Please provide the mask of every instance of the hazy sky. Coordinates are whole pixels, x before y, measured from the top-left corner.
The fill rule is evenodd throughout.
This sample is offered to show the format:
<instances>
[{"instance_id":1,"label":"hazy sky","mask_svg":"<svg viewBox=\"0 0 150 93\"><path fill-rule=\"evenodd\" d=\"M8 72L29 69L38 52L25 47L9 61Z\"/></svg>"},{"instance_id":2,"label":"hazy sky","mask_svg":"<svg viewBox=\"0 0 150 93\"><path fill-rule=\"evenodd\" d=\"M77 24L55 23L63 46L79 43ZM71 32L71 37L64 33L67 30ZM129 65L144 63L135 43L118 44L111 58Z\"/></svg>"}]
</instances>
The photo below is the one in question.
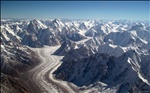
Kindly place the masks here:
<instances>
[{"instance_id":1,"label":"hazy sky","mask_svg":"<svg viewBox=\"0 0 150 93\"><path fill-rule=\"evenodd\" d=\"M148 1L105 1L1 1L1 17L4 18L60 18L79 19L120 19L139 20L149 20L150 16L150 12L149 14L150 8L150 2Z\"/></svg>"}]
</instances>

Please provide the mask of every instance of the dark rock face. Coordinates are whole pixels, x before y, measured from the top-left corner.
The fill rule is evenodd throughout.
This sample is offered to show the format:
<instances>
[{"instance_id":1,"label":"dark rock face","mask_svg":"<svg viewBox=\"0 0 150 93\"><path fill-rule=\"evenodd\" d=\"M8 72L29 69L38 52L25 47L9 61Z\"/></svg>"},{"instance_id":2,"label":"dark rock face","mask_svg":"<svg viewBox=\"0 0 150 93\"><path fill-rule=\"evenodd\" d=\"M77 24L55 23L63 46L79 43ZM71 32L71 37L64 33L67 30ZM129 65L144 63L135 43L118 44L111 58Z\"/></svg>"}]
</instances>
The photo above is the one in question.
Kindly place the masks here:
<instances>
[{"instance_id":1,"label":"dark rock face","mask_svg":"<svg viewBox=\"0 0 150 93\"><path fill-rule=\"evenodd\" d=\"M22 44L27 45L31 47L43 47L43 45L38 41L36 36L29 34L31 35L25 35L22 41Z\"/></svg>"},{"instance_id":2,"label":"dark rock face","mask_svg":"<svg viewBox=\"0 0 150 93\"><path fill-rule=\"evenodd\" d=\"M150 89L149 85L146 84L148 83L143 82L141 78L139 77L138 73L143 73L143 77L144 77L146 78L149 73L149 72L144 76L144 73L145 72L141 72L143 68L144 67L146 68L142 71L148 71L145 69L148 69L149 64L140 68L134 66L132 65L138 62L139 62L139 64L143 62L148 62L150 61L149 59L145 60L143 59L135 61L134 59L138 59L139 57L139 55L134 51L129 51L119 57L109 56L111 55L101 53L97 53L88 57L80 58L76 56L77 57L75 57L71 55L67 55L64 57L62 65L53 73L56 74L56 78L61 79L66 81L71 82L81 87L82 86L88 86L97 82L102 82L108 85L108 87L120 86L117 89L119 93L132 91L134 92L138 91L137 90L142 92L143 90L148 91L150 91ZM81 53L77 54L80 55L80 54ZM136 69L138 70L133 70Z\"/></svg>"},{"instance_id":3,"label":"dark rock face","mask_svg":"<svg viewBox=\"0 0 150 93\"><path fill-rule=\"evenodd\" d=\"M56 55L60 55L63 56L67 54L70 50L72 50L77 46L76 43L66 38L59 49L57 51L56 50L54 54Z\"/></svg>"},{"instance_id":4,"label":"dark rock face","mask_svg":"<svg viewBox=\"0 0 150 93\"><path fill-rule=\"evenodd\" d=\"M30 93L30 92L28 88L24 83L25 82L20 81L22 80L16 79L8 75L1 73L1 86L2 84L1 89L1 93Z\"/></svg>"},{"instance_id":5,"label":"dark rock face","mask_svg":"<svg viewBox=\"0 0 150 93\"><path fill-rule=\"evenodd\" d=\"M42 45L47 45L52 46L59 45L61 42L61 37L55 33L52 29L48 28L46 29L40 30L38 34L37 33L37 37L39 41Z\"/></svg>"},{"instance_id":6,"label":"dark rock face","mask_svg":"<svg viewBox=\"0 0 150 93\"><path fill-rule=\"evenodd\" d=\"M27 45L31 47L43 47L43 45L46 45L53 46L61 44L63 42L64 38L67 38L73 41L78 41L83 39L87 39L85 37L79 34L77 29L74 27L73 31L71 28L73 27L67 28L68 27L63 27L61 26L62 22L61 25L58 19L57 21L56 19L50 23L50 26L46 27L46 25L44 25L41 21L37 20L31 20L29 24L23 29L25 31L19 31L17 34L22 38L21 42L23 45Z\"/></svg>"},{"instance_id":7,"label":"dark rock face","mask_svg":"<svg viewBox=\"0 0 150 93\"><path fill-rule=\"evenodd\" d=\"M22 43L31 47L43 47L43 45L47 45L52 46L57 45L61 43L61 39L59 35L58 35L53 31L54 30L50 28L46 28L41 22L36 20L32 20L31 22L30 20L30 23L27 28L27 32L23 34L25 34L25 36L23 38Z\"/></svg>"},{"instance_id":8,"label":"dark rock face","mask_svg":"<svg viewBox=\"0 0 150 93\"><path fill-rule=\"evenodd\" d=\"M74 34L73 34L70 36L67 35L66 37L67 37L71 40L75 41L79 41L87 38L77 33L76 33Z\"/></svg>"},{"instance_id":9,"label":"dark rock face","mask_svg":"<svg viewBox=\"0 0 150 93\"><path fill-rule=\"evenodd\" d=\"M80 23L79 29L83 30L87 30L87 28L85 24L86 23L82 23L81 25Z\"/></svg>"},{"instance_id":10,"label":"dark rock face","mask_svg":"<svg viewBox=\"0 0 150 93\"><path fill-rule=\"evenodd\" d=\"M27 76L23 74L25 73L36 65L37 65L39 61L37 59L37 55L36 57L33 51L32 51L28 48L27 47L20 44L16 42L8 41L10 42L3 42L2 40L1 45L1 77L1 92L4 93L34 93L32 89L35 86L29 86L31 85L26 82L31 79L29 78L24 78L27 77Z\"/></svg>"},{"instance_id":11,"label":"dark rock face","mask_svg":"<svg viewBox=\"0 0 150 93\"><path fill-rule=\"evenodd\" d=\"M25 47L24 47L18 43L15 43L10 41L9 43L2 42L1 49L1 80L1 92L4 93L31 93L31 89L29 87L25 82L25 81L22 80L22 73L30 69L36 64L38 64L33 61L34 60L36 59L32 57L35 55L34 54L31 50Z\"/></svg>"}]
</instances>

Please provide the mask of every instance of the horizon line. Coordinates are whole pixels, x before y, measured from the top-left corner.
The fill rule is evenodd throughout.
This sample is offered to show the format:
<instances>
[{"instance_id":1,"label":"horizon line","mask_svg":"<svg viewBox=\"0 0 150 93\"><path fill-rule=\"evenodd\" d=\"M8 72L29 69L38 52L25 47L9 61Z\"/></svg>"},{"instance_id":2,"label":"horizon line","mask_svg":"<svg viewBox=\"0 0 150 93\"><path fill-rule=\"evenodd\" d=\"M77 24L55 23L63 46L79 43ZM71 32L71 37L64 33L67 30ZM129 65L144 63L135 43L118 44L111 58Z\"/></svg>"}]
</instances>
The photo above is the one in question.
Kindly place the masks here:
<instances>
[{"instance_id":1,"label":"horizon line","mask_svg":"<svg viewBox=\"0 0 150 93\"><path fill-rule=\"evenodd\" d=\"M84 18L86 19L80 18L0 18L3 19L21 19L19 20L23 19L27 19L34 20L34 19L43 20L54 19L67 20L104 20L108 21L113 20L111 21L116 20L121 20L134 21L150 21L149 19L144 20L136 19L96 19L92 18L94 19L90 18Z\"/></svg>"}]
</instances>

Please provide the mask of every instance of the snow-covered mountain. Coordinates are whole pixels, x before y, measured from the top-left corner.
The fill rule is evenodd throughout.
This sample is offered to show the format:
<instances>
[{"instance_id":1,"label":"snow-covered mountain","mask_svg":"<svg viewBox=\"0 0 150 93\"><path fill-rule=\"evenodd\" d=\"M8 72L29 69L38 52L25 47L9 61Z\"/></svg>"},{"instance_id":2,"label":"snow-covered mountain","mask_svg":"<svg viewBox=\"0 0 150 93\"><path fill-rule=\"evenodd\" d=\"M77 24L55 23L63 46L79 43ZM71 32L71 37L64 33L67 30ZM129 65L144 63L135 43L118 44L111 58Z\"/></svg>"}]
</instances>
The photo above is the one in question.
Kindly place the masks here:
<instances>
[{"instance_id":1,"label":"snow-covered mountain","mask_svg":"<svg viewBox=\"0 0 150 93\"><path fill-rule=\"evenodd\" d=\"M44 45L51 46L62 45L54 53L54 55L64 56L63 61L61 65L54 73L56 78L64 80L73 83L83 90L90 90L96 93L100 92L105 93L112 91L114 93L126 93L130 92L132 93L149 92L150 90L150 34L150 27L148 21L142 22L138 21L118 20L114 21L92 20L73 20L51 19L45 19L41 20L37 19L32 20L26 19L21 20L5 19L1 19L1 30L0 34L1 38L1 70L2 70L1 74L7 81L9 76L10 80L14 81L14 76L12 75L19 76L23 69L32 68L32 65L35 65L33 59L37 59L31 56L33 52L27 47L40 48L46 46ZM3 89L4 92L8 89Z\"/></svg>"},{"instance_id":2,"label":"snow-covered mountain","mask_svg":"<svg viewBox=\"0 0 150 93\"><path fill-rule=\"evenodd\" d=\"M145 91L146 92L150 91L150 89L149 82L150 84L149 76L150 74L148 70L150 65L149 66L150 59L149 54L147 55L139 55L133 50L129 50L122 55L118 57L110 56L111 55L100 53L102 54L97 53L88 57L87 57L80 59L75 59L74 56L65 56L64 60L63 58L63 64L53 73L58 75L55 76L60 79L65 80L69 82L71 82L77 85L78 86L91 86L91 84L95 84L93 86L100 86L96 88L104 93L107 89L108 86L111 90L121 93L125 93L133 91L134 92L141 92ZM101 91L102 88L101 83L105 84L107 86L106 89L102 90ZM96 84L96 83L101 82L100 84Z\"/></svg>"},{"instance_id":3,"label":"snow-covered mountain","mask_svg":"<svg viewBox=\"0 0 150 93\"><path fill-rule=\"evenodd\" d=\"M121 22L122 23L116 22L110 22L106 24L101 24L95 25L89 29L86 28L87 30L85 33L86 36L94 37L81 44L79 44L77 49L73 49L67 52L65 56L62 61L63 61L63 64L53 73L56 74L56 78L71 82L78 86L82 87L83 86L87 86L88 89L94 88L96 93L99 91L104 92L108 92L108 87L110 88L109 90L115 92L121 93L134 92L146 92L150 91L150 86L149 84L150 80L147 78L150 78L149 74L150 74L147 70L149 67L150 58L149 45L149 36L150 38L149 32L146 28L144 24L140 25L136 25L140 23L129 22L128 24ZM82 23L83 28L84 30L85 24ZM86 55L83 55L83 50L85 50L84 53ZM63 49L62 48L61 46L59 50ZM144 64L148 64L145 67Z\"/></svg>"},{"instance_id":4,"label":"snow-covered mountain","mask_svg":"<svg viewBox=\"0 0 150 93\"><path fill-rule=\"evenodd\" d=\"M140 24L142 25L135 25L130 29L128 30L132 32L131 33L135 34L137 36L142 39L147 41L150 42L150 32L148 28L147 30L145 25L144 27L144 24Z\"/></svg>"},{"instance_id":5,"label":"snow-covered mountain","mask_svg":"<svg viewBox=\"0 0 150 93\"><path fill-rule=\"evenodd\" d=\"M146 44L147 42L147 41L140 39L142 38L137 37L133 34L127 31L123 31L125 32L113 32L109 33L106 37L105 35L104 41L106 42L110 40L111 40L114 45L119 45L123 47L128 46L136 46L134 47L139 46Z\"/></svg>"},{"instance_id":6,"label":"snow-covered mountain","mask_svg":"<svg viewBox=\"0 0 150 93\"><path fill-rule=\"evenodd\" d=\"M25 73L23 72L27 71L32 68L34 68L32 67L38 63L38 60L37 62L36 57L33 51L32 51L28 48L27 47L20 44L14 40L15 41L10 41L14 39L11 39L10 37L6 37L10 39L6 39L9 41L5 41L1 36L2 39L1 44L1 92L4 93L14 92L15 93L19 93L24 92L22 93L27 93L31 92L31 91L27 83L23 81L22 76L23 78L22 73ZM10 33L9 35L11 35ZM13 38L13 36L11 37Z\"/></svg>"},{"instance_id":7,"label":"snow-covered mountain","mask_svg":"<svg viewBox=\"0 0 150 93\"><path fill-rule=\"evenodd\" d=\"M75 42L72 41L68 39L65 39L60 48L56 51L55 52L54 54L57 55L61 55L62 56L66 55L67 52L74 49L78 48L78 47Z\"/></svg>"}]
</instances>

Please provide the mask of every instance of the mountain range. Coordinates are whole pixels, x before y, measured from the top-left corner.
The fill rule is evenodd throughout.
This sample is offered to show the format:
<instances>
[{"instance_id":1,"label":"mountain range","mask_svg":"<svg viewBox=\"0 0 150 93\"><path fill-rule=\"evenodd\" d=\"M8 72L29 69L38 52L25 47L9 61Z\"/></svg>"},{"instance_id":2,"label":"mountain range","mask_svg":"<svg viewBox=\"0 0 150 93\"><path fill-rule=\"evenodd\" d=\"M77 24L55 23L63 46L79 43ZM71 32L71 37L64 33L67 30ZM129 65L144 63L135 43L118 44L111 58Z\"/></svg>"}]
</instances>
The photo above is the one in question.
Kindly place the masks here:
<instances>
[{"instance_id":1,"label":"mountain range","mask_svg":"<svg viewBox=\"0 0 150 93\"><path fill-rule=\"evenodd\" d=\"M30 48L42 48L46 46L54 46L61 45L52 55L63 56L62 63L53 73L53 74L57 79L69 82L74 84L80 88L84 90L89 89L87 90L93 89L93 92L96 93L100 92L105 93L146 93L150 92L150 35L150 26L148 21L139 21L117 20L113 21L93 20L72 20L50 19L45 19L41 20L37 19L31 20L26 19L22 20L2 19L1 20L1 76L3 79L1 83L3 85L1 89L2 93L8 93L8 89L10 92L15 91L19 89L11 85L12 82L17 82L15 78L18 78L18 81L21 82L21 76L22 71L27 71L28 69L32 69L35 65L39 63L34 60L38 60L33 52ZM16 86L20 86L20 90L16 93L21 93L22 90L25 93L29 91L25 84L16 83Z\"/></svg>"}]
</instances>

